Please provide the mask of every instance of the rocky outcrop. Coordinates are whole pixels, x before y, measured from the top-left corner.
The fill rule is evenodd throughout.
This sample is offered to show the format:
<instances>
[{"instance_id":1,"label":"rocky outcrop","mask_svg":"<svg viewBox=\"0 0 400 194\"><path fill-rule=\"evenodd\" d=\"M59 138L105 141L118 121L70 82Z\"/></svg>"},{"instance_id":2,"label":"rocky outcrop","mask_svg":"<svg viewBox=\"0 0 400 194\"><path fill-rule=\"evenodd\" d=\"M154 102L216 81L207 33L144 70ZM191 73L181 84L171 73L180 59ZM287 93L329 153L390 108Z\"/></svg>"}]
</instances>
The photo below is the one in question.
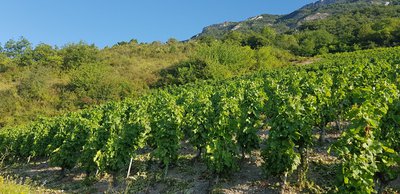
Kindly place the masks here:
<instances>
[{"instance_id":1,"label":"rocky outcrop","mask_svg":"<svg viewBox=\"0 0 400 194\"><path fill-rule=\"evenodd\" d=\"M317 14L310 15L304 18L303 21L308 21L319 20L327 18L330 14L328 13L315 13Z\"/></svg>"}]
</instances>

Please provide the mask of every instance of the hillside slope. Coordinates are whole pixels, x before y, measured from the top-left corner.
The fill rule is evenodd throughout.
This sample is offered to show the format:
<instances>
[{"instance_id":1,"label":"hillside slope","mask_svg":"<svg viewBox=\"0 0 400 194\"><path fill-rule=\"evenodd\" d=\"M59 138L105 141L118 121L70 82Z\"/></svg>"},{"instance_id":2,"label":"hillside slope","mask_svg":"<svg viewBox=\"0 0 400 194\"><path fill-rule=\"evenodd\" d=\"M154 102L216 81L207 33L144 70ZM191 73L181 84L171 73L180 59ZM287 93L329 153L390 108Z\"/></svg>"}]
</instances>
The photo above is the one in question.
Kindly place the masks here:
<instances>
[{"instance_id":1,"label":"hillside slope","mask_svg":"<svg viewBox=\"0 0 400 194\"><path fill-rule=\"evenodd\" d=\"M275 28L279 32L286 32L298 28L305 22L319 20L352 12L371 7L384 7L389 6L391 7L400 5L400 0L320 0L318 1L307 5L291 13L284 15L276 15L264 14L248 18L247 20L236 22L226 22L205 27L202 32L192 37L194 39L206 36L212 36L220 39L225 34L232 31L246 32L245 33L253 31L258 32L268 26Z\"/></svg>"}]
</instances>

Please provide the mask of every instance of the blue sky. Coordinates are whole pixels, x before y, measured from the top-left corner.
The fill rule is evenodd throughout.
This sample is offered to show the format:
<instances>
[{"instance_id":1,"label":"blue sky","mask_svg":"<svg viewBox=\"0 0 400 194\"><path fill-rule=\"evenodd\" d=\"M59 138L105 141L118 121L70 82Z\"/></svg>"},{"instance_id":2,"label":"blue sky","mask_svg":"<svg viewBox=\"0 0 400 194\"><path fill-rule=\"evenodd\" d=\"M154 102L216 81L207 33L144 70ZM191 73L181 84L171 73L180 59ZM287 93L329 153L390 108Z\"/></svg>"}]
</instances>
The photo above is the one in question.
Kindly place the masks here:
<instances>
[{"instance_id":1,"label":"blue sky","mask_svg":"<svg viewBox=\"0 0 400 194\"><path fill-rule=\"evenodd\" d=\"M22 35L35 44L44 43L61 46L68 43L83 41L95 44L100 47L109 46L121 41L128 41L134 38L140 42L165 41L171 37L180 40L185 40L198 33L206 26L227 21L240 21L253 16L266 13L275 14L286 14L316 0L0 0L1 7L0 16L0 43L4 44L8 39L17 39Z\"/></svg>"}]
</instances>

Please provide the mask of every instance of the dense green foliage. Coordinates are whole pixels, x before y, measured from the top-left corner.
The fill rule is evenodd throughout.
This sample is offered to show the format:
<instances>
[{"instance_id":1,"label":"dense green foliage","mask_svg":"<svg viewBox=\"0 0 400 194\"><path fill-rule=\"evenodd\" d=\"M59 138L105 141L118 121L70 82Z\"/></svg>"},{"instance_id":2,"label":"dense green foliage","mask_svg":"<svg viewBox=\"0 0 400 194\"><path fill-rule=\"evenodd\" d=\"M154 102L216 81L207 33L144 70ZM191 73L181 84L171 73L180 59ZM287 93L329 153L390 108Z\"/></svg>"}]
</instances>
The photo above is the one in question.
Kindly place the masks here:
<instances>
[{"instance_id":1,"label":"dense green foliage","mask_svg":"<svg viewBox=\"0 0 400 194\"><path fill-rule=\"evenodd\" d=\"M332 55L327 55L319 63L302 67L291 67L220 81L209 81L158 90L136 99L110 103L90 109L54 118L40 120L28 125L4 129L0 133L0 152L7 155L7 161L23 160L29 157L50 157L52 164L67 169L82 166L89 174L97 169L112 174L127 168L130 157L134 156L140 148L146 148L167 171L169 165L177 161L180 151L181 141L188 140L191 145L204 152L201 156L207 163L210 170L218 174L231 172L240 168L238 157L259 147L260 141L257 134L261 127L265 125L270 126L269 137L263 150L264 168L266 175L287 175L298 170L298 180L303 187L307 181L308 153L314 143L313 132L314 127L322 128L334 121L351 123L331 149L338 155L341 162L341 171L338 175L338 190L345 192L360 191L364 193L370 193L385 186L389 181L397 177L399 168L399 141L397 135L398 117L400 48L393 48Z\"/></svg>"},{"instance_id":2,"label":"dense green foliage","mask_svg":"<svg viewBox=\"0 0 400 194\"><path fill-rule=\"evenodd\" d=\"M4 49L0 49L0 98L5 100L0 101L0 128L4 126L24 123L36 118L41 115L57 115L64 112L72 111L113 100L121 100L125 98L139 95L146 92L159 78L159 71L187 58L193 49L194 44L173 41L163 44L156 42L149 44L139 44L134 41L127 43L120 43L110 48L100 49L93 45L89 45L85 43L69 44L59 48L44 44L40 44L33 47L28 40L22 38L4 43Z\"/></svg>"},{"instance_id":3,"label":"dense green foliage","mask_svg":"<svg viewBox=\"0 0 400 194\"><path fill-rule=\"evenodd\" d=\"M201 36L187 42L181 42L171 39L164 43L156 42L145 44L133 40L102 49L82 42L66 45L60 48L42 44L33 47L29 41L23 38L6 42L0 49L0 155L4 162L14 162L42 158L49 159L51 165L67 170L81 167L89 176L97 172L115 175L127 168L130 159L145 152L167 172L169 167L178 161L183 146L187 143L198 151L197 157L206 162L210 171L219 175L234 172L240 168L240 159L262 147L263 170L266 176L280 176L285 184L290 183L289 176L296 172L300 188L306 187L308 179L309 153L316 143L316 131L322 142L327 128L335 122L341 137L330 147L330 154L338 157L340 164L336 187L331 191L346 193L381 193L389 182L397 178L400 172L400 141L399 137L400 91L400 47L358 51L378 47L390 47L399 45L400 35L399 5L397 1L388 6L374 5L361 1L350 4L315 4L304 7L298 11L286 16L267 16L261 19L274 24L267 27L257 24L258 18L251 19L253 29L231 30L227 33L214 32L215 36ZM298 57L318 55L314 64L290 66L290 62L305 59L304 64L313 61ZM262 143L260 139L260 132L267 133L268 139ZM311 19L321 13L325 13L323 18ZM347 53L331 54L346 51L356 51ZM41 119L40 115L53 116Z\"/></svg>"},{"instance_id":4,"label":"dense green foliage","mask_svg":"<svg viewBox=\"0 0 400 194\"><path fill-rule=\"evenodd\" d=\"M241 46L235 43L227 42L214 41L207 44L201 44L197 46L193 55L186 61L184 61L161 71L161 78L157 84L163 86L174 84L180 85L183 84L207 79L220 80L244 75L263 70L270 69L282 66L289 61L294 59L295 57L287 51L271 47L261 47L254 50L247 46Z\"/></svg>"},{"instance_id":5,"label":"dense green foliage","mask_svg":"<svg viewBox=\"0 0 400 194\"><path fill-rule=\"evenodd\" d=\"M399 31L400 4L398 1L385 1L377 0L373 1L365 0L340 1L328 2L321 1L314 4L310 4L290 14L278 16L270 15L262 15L251 18L242 22L227 22L223 24L215 25L205 28L202 33L195 37L195 39L206 40L219 39L230 42L237 42L244 46L249 46L253 48L265 46L272 46L288 50L297 55L304 56L312 56L332 52L341 52L380 47L387 47L399 45ZM390 5L384 5L388 2Z\"/></svg>"},{"instance_id":6,"label":"dense green foliage","mask_svg":"<svg viewBox=\"0 0 400 194\"><path fill-rule=\"evenodd\" d=\"M175 84L184 84L198 80L213 79L224 79L247 74L260 70L281 66L295 57L288 52L268 47L255 50L231 43L213 42L209 44L198 42L179 42L173 39L165 43L156 42L148 44L139 44L133 40L129 42L122 42L110 48L99 49L93 45L89 45L82 42L75 44L69 44L59 48L44 44L40 44L33 48L27 39L23 38L17 41L11 40L5 43L4 49L0 53L0 98L5 100L0 102L0 127L16 124L20 124L36 118L40 115L57 115L61 113L80 109L114 100L121 100L128 97L139 96L153 88Z\"/></svg>"},{"instance_id":7,"label":"dense green foliage","mask_svg":"<svg viewBox=\"0 0 400 194\"><path fill-rule=\"evenodd\" d=\"M399 3L391 0L389 6L384 6L384 0L373 4L369 1L360 0L358 1L337 1L333 3L323 3L311 4L287 15L278 16L264 15L250 19L243 23L228 23L207 28L209 30L193 39L183 42L171 39L166 42L139 43L134 39L128 42L120 42L113 46L101 49L83 42L65 45L60 47L43 44L34 46L26 39L10 40L0 45L0 98L5 100L0 101L0 127L25 123L41 116L52 116L104 103L113 100L121 100L127 97L138 96L148 92L150 88L157 88L172 85L179 85L206 79L223 79L250 74L257 71L271 69L299 61L299 56L313 56L321 54L393 46L399 45L400 36L399 21ZM225 26L221 32L220 26Z\"/></svg>"}]
</instances>

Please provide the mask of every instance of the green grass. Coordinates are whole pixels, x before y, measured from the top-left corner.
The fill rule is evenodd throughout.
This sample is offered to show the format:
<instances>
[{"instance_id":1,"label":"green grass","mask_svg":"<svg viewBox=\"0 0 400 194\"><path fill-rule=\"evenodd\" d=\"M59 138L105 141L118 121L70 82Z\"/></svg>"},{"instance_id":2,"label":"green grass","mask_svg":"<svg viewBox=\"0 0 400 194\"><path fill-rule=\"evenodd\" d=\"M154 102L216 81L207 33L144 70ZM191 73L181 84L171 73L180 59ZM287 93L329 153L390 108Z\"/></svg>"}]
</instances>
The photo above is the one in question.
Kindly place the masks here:
<instances>
[{"instance_id":1,"label":"green grass","mask_svg":"<svg viewBox=\"0 0 400 194\"><path fill-rule=\"evenodd\" d=\"M29 185L29 180L26 180L27 183L21 184L16 180L14 180L0 176L0 194L24 194L41 193L45 193L44 191L40 189L33 186Z\"/></svg>"},{"instance_id":2,"label":"green grass","mask_svg":"<svg viewBox=\"0 0 400 194\"><path fill-rule=\"evenodd\" d=\"M18 184L14 181L8 180L3 177L0 176L0 193L8 194L19 193L17 194L26 193L32 193L33 191L31 187L27 185L22 185Z\"/></svg>"}]
</instances>

